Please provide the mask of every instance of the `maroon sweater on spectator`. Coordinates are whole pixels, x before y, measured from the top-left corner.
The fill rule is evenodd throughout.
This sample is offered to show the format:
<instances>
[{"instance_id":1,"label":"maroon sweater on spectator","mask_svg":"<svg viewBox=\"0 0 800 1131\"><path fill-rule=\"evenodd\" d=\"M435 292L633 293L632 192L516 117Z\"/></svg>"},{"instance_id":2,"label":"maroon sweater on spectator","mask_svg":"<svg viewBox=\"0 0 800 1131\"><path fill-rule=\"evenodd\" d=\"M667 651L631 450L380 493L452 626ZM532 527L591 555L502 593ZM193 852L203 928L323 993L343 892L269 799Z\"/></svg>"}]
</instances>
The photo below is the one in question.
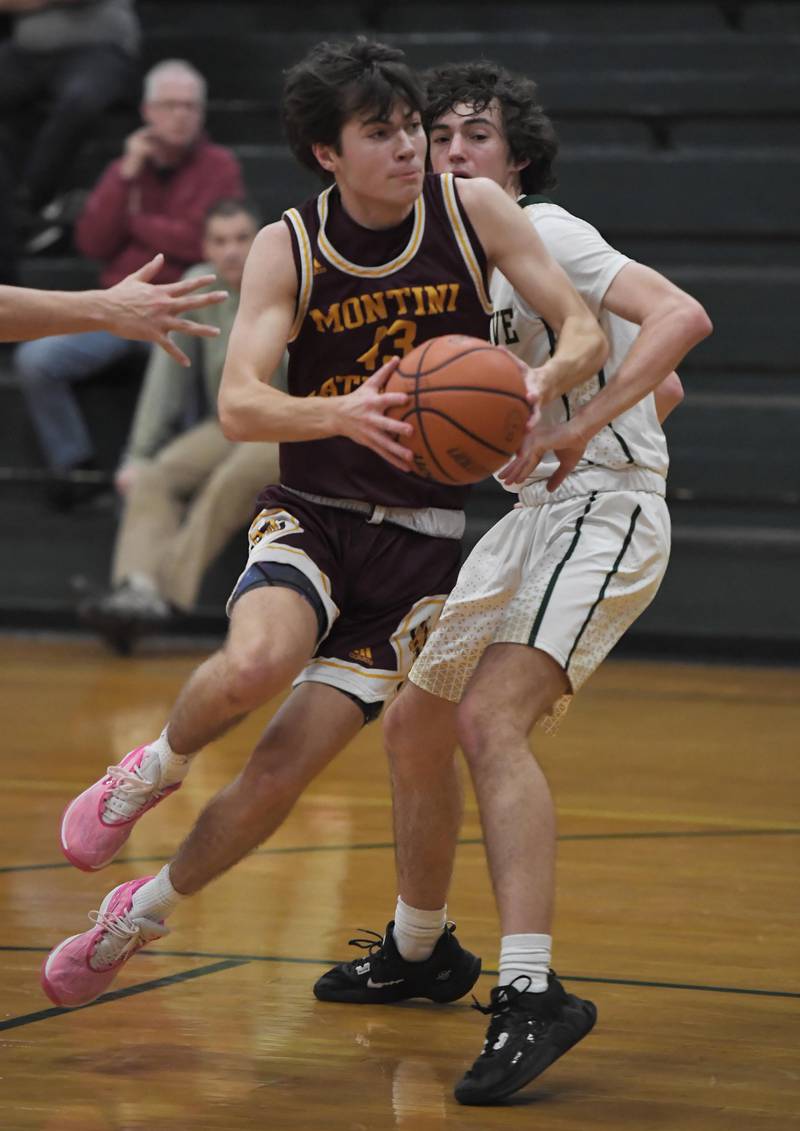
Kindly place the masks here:
<instances>
[{"instance_id":1,"label":"maroon sweater on spectator","mask_svg":"<svg viewBox=\"0 0 800 1131\"><path fill-rule=\"evenodd\" d=\"M243 198L244 192L239 163L231 151L202 137L179 166L166 175L148 163L138 178L125 181L119 171L121 159L111 163L90 195L75 230L75 242L81 253L104 264L101 276L102 286L111 286L146 263L158 252L164 252L165 264L156 281L163 283L179 280L188 267L202 260L202 234L205 213L212 204L223 197Z\"/></svg>"}]
</instances>

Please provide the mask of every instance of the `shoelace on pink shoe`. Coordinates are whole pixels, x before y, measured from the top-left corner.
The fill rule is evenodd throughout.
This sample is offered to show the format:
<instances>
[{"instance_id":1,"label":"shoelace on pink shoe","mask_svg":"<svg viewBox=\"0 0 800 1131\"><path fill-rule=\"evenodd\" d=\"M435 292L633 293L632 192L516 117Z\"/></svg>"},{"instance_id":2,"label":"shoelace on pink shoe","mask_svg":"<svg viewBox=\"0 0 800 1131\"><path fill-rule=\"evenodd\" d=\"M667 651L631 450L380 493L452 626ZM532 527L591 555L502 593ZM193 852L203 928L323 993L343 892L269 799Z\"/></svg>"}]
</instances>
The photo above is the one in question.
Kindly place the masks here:
<instances>
[{"instance_id":1,"label":"shoelace on pink shoe","mask_svg":"<svg viewBox=\"0 0 800 1131\"><path fill-rule=\"evenodd\" d=\"M110 968L131 954L148 940L143 934L142 925L131 919L128 914L123 915L103 913L99 911L91 911L89 915L90 920L105 932L98 940L89 959L89 963L92 969L98 972Z\"/></svg>"},{"instance_id":2,"label":"shoelace on pink shoe","mask_svg":"<svg viewBox=\"0 0 800 1131\"><path fill-rule=\"evenodd\" d=\"M120 765L108 766L106 773L112 780L111 791L105 803L102 816L106 819L126 820L136 815L159 791L158 787L139 773L141 766L131 772Z\"/></svg>"}]
</instances>

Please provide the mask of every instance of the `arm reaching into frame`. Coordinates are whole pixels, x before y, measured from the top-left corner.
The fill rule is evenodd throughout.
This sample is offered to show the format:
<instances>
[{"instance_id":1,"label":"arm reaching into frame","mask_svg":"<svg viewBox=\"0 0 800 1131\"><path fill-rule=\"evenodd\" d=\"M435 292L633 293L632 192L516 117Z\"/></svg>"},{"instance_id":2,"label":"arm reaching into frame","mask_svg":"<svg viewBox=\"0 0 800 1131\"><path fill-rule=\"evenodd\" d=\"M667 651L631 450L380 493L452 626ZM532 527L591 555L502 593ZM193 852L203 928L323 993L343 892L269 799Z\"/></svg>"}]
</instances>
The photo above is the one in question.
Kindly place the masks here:
<instances>
[{"instance_id":1,"label":"arm reaching into frame","mask_svg":"<svg viewBox=\"0 0 800 1131\"><path fill-rule=\"evenodd\" d=\"M104 330L124 338L154 342L182 365L189 366L189 358L167 335L174 331L200 337L215 337L219 329L181 318L182 313L222 302L228 295L224 290L196 294L199 289L214 282L215 276L207 275L168 284L151 284L163 263L163 255L159 254L140 269L106 290L75 292L46 291L0 285L0 341L24 341L46 336Z\"/></svg>"},{"instance_id":2,"label":"arm reaching into frame","mask_svg":"<svg viewBox=\"0 0 800 1131\"><path fill-rule=\"evenodd\" d=\"M650 393L655 393L658 418L661 423L683 397L683 389L674 368L692 348L712 332L713 327L703 307L693 298L658 273L641 264L630 262L613 280L603 300L604 308L642 328L614 378L580 408L569 421L547 428L534 429L535 437L523 460L520 455L502 470L500 477L505 483L523 482L547 450L554 450L561 465L548 482L548 490L555 490L577 464L589 440L608 424Z\"/></svg>"}]
</instances>

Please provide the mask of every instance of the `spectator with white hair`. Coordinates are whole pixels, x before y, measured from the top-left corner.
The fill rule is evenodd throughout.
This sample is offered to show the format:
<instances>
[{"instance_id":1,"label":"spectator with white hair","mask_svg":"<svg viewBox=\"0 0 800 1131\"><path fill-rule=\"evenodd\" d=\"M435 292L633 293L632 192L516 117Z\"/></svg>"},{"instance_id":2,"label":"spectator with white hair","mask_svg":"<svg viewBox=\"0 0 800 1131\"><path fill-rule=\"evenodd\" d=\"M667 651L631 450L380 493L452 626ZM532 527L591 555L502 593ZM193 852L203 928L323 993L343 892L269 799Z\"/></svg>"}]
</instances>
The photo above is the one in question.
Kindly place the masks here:
<instances>
[{"instance_id":1,"label":"spectator with white hair","mask_svg":"<svg viewBox=\"0 0 800 1131\"><path fill-rule=\"evenodd\" d=\"M182 60L165 60L145 75L141 113L144 124L126 139L122 157L111 163L90 195L76 227L76 246L86 256L100 261L102 286L111 286L146 263L158 250L164 253L164 263L156 281L165 284L180 279L189 266L201 260L204 218L210 206L219 198L244 197L240 168L232 151L212 143L203 131L206 95L205 79L194 67ZM67 508L93 489L70 478L70 471L95 469L93 446L71 386L79 381L133 357L146 358L146 347L120 339L104 331L47 338L18 346L14 361L26 404L46 460L53 473L51 503Z\"/></svg>"}]
</instances>

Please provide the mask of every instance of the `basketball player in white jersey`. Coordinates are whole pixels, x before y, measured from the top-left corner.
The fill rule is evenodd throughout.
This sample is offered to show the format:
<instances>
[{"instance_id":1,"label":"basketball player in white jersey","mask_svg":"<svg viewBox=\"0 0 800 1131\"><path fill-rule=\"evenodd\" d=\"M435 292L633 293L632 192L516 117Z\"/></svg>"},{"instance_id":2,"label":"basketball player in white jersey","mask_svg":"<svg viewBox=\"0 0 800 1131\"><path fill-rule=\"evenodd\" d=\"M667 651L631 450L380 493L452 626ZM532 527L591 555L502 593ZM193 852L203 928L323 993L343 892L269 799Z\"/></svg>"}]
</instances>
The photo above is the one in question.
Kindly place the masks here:
<instances>
[{"instance_id":1,"label":"basketball player in white jersey","mask_svg":"<svg viewBox=\"0 0 800 1131\"><path fill-rule=\"evenodd\" d=\"M396 1001L415 982L414 965L426 963L446 924L446 898L462 809L453 748L461 743L475 786L502 935L498 983L484 1012L493 1015L482 1053L455 1089L462 1104L496 1104L524 1086L592 1029L595 1005L566 992L550 969L556 832L551 792L529 746L528 734L537 720L553 726L574 694L657 593L669 556L670 524L664 497L668 458L660 420L682 395L674 366L712 329L702 306L658 274L612 249L592 226L544 198L557 148L552 126L537 104L535 84L487 62L448 66L429 74L427 122L433 171L492 179L514 198L600 323L611 345L605 368L543 409L534 451L512 461L498 476L519 497L516 506L473 549L407 684L387 713L385 732L392 765L399 900L394 920L367 960L335 966L316 983L315 994L323 1000L377 1002L388 984ZM491 283L495 339L534 367L549 356L556 339L544 321L497 271Z\"/></svg>"}]
</instances>

